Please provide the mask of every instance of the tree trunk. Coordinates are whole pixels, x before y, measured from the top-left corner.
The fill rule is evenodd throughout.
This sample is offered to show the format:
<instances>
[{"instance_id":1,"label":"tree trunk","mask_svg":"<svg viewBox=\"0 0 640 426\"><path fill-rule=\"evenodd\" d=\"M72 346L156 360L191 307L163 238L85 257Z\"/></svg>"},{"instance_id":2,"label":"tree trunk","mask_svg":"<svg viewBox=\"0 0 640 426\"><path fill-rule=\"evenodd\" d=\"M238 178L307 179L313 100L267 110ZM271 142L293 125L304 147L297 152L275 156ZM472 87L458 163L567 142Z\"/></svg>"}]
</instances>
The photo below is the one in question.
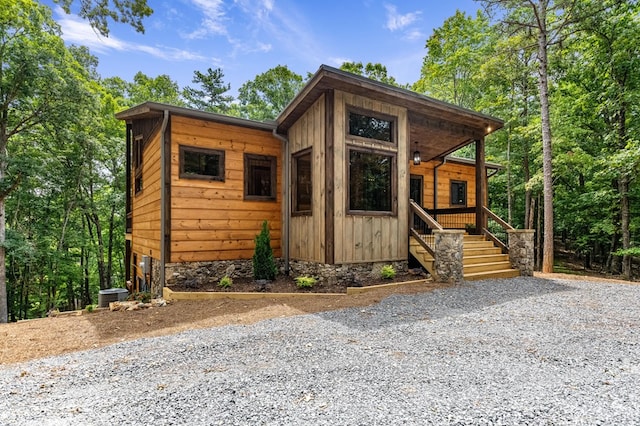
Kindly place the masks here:
<instances>
[{"instance_id":1,"label":"tree trunk","mask_svg":"<svg viewBox=\"0 0 640 426\"><path fill-rule=\"evenodd\" d=\"M542 226L542 202L541 197L539 194L537 204L538 204L537 213L537 228L536 235L537 243L536 270L540 271L542 268L542 243L543 239Z\"/></svg>"},{"instance_id":2,"label":"tree trunk","mask_svg":"<svg viewBox=\"0 0 640 426\"><path fill-rule=\"evenodd\" d=\"M538 36L539 86L541 110L543 153L544 218L544 245L542 267L542 272L549 273L553 272L554 260L554 245L553 188L552 157L552 143L550 119L549 106L547 59L548 36L546 24L547 6L547 1L540 1L537 13L539 21Z\"/></svg>"},{"instance_id":3,"label":"tree trunk","mask_svg":"<svg viewBox=\"0 0 640 426\"><path fill-rule=\"evenodd\" d=\"M0 323L8 323L8 307L7 292L6 269L6 254L5 250L6 230L5 203L4 197L0 197L0 202ZM4 180L7 166L5 160L7 154L6 143L7 143L3 133L0 145L0 183Z\"/></svg>"}]
</instances>

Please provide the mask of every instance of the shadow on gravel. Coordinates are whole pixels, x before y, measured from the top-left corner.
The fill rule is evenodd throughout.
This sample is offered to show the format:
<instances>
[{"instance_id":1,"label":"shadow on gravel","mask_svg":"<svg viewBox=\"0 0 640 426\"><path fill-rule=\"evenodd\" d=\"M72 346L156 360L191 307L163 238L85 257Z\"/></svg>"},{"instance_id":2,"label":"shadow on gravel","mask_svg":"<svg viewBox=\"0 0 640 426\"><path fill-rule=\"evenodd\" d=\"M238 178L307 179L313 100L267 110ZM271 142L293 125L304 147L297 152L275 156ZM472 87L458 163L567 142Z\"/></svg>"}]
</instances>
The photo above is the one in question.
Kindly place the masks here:
<instances>
[{"instance_id":1,"label":"shadow on gravel","mask_svg":"<svg viewBox=\"0 0 640 426\"><path fill-rule=\"evenodd\" d=\"M433 320L446 317L461 315L480 310L484 308L509 302L514 300L537 297L560 292L575 291L574 287L564 285L552 280L530 277L514 278L466 282L462 285L439 289L426 293L407 295L391 295L375 305L362 308L355 308L317 314L326 320L338 322L350 328L356 328L365 330L404 324L416 321Z\"/></svg>"}]
</instances>

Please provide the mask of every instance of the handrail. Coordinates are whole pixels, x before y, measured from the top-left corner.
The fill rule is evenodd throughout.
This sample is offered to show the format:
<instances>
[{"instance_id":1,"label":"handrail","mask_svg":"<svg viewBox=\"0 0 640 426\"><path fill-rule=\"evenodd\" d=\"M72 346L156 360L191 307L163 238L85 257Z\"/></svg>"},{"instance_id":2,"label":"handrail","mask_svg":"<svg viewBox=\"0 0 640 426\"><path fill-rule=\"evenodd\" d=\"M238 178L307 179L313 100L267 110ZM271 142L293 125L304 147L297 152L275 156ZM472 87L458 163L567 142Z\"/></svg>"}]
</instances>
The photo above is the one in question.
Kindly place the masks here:
<instances>
[{"instance_id":1,"label":"handrail","mask_svg":"<svg viewBox=\"0 0 640 426\"><path fill-rule=\"evenodd\" d=\"M486 214L500 225L506 230L513 230L514 228L509 224L494 213L485 206L483 206L483 209Z\"/></svg>"},{"instance_id":2,"label":"handrail","mask_svg":"<svg viewBox=\"0 0 640 426\"><path fill-rule=\"evenodd\" d=\"M483 210L486 215L488 219L491 219L499 225L502 229L507 231L515 229L508 223L494 213L485 206L483 206ZM504 254L509 251L508 242L506 237L504 242L496 235L486 228L483 228L483 234L501 248Z\"/></svg>"},{"instance_id":3,"label":"handrail","mask_svg":"<svg viewBox=\"0 0 640 426\"><path fill-rule=\"evenodd\" d=\"M411 211L417 215L420 219L427 223L430 228L439 230L443 230L443 227L432 217L418 204L414 200L410 199L410 203Z\"/></svg>"}]
</instances>

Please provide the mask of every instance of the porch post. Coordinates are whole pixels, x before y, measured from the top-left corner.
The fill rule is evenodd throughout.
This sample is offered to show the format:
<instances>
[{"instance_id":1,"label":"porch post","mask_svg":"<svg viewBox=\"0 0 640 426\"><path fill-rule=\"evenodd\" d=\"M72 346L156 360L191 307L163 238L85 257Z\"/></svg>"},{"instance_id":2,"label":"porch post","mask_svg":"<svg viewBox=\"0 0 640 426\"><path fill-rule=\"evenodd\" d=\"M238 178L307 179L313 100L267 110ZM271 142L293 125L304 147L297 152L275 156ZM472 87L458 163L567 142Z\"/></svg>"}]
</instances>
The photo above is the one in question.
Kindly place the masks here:
<instances>
[{"instance_id":1,"label":"porch post","mask_svg":"<svg viewBox=\"0 0 640 426\"><path fill-rule=\"evenodd\" d=\"M486 185L485 150L485 143L484 136L475 140L476 152L475 159L476 157L476 166L475 170L476 176L476 225L476 233L483 234L483 230L486 226L486 221L483 208L486 202Z\"/></svg>"}]
</instances>

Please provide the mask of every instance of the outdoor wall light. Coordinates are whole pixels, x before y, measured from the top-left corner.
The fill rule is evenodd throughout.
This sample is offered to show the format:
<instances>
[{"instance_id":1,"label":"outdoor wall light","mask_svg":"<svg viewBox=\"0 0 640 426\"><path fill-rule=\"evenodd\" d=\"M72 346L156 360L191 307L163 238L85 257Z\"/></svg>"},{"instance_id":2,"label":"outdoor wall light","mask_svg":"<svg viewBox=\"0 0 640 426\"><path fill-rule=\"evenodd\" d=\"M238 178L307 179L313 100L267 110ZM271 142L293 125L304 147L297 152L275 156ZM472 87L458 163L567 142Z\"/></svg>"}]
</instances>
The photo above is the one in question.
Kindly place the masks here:
<instances>
[{"instance_id":1,"label":"outdoor wall light","mask_svg":"<svg viewBox=\"0 0 640 426\"><path fill-rule=\"evenodd\" d=\"M415 142L416 146L416 149L413 154L413 164L416 165L420 165L421 161L421 157L420 152L417 148L417 146L418 142Z\"/></svg>"}]
</instances>

